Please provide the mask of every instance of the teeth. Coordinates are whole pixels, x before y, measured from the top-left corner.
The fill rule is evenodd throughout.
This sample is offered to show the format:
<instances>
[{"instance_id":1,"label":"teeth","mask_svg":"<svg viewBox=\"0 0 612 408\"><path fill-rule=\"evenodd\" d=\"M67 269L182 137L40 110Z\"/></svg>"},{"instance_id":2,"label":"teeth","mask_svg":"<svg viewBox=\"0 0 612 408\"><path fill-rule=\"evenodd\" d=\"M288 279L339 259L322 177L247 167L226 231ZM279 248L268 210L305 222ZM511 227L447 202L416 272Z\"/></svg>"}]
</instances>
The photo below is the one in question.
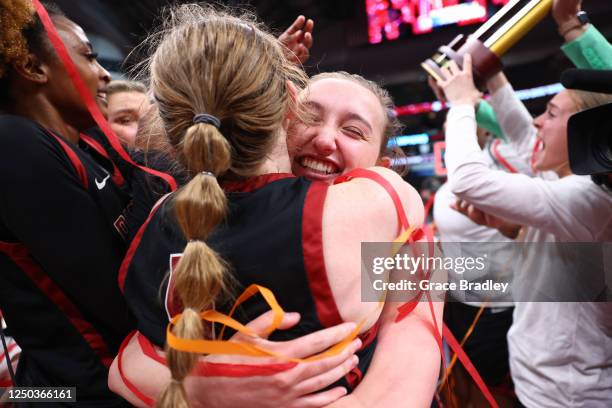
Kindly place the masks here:
<instances>
[{"instance_id":1,"label":"teeth","mask_svg":"<svg viewBox=\"0 0 612 408\"><path fill-rule=\"evenodd\" d=\"M333 165L315 160L311 158L304 158L302 161L302 166L316 171L325 173L326 174L330 174L335 173L335 169Z\"/></svg>"}]
</instances>

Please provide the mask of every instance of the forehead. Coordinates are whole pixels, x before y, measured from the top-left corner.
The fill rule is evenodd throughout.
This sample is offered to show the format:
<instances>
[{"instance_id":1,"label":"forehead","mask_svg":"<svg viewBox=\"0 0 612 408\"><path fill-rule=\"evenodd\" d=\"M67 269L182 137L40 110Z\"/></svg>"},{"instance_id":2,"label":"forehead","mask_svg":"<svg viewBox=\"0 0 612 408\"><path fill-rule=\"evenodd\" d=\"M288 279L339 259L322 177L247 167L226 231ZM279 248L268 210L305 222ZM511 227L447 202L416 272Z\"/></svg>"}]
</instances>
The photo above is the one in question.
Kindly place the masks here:
<instances>
[{"instance_id":1,"label":"forehead","mask_svg":"<svg viewBox=\"0 0 612 408\"><path fill-rule=\"evenodd\" d=\"M384 122L385 112L378 99L372 92L361 85L347 79L327 78L323 78L310 83L306 89L301 95L301 100L315 102L320 105L326 112L342 114L343 113L355 113L369 121L372 127L381 130Z\"/></svg>"},{"instance_id":2,"label":"forehead","mask_svg":"<svg viewBox=\"0 0 612 408\"><path fill-rule=\"evenodd\" d=\"M550 100L549 104L553 104L558 108L564 111L569 112L573 112L576 110L574 101L572 99L568 90L563 90L556 95Z\"/></svg>"},{"instance_id":3,"label":"forehead","mask_svg":"<svg viewBox=\"0 0 612 408\"><path fill-rule=\"evenodd\" d=\"M89 46L89 40L84 31L80 26L68 19L64 17L59 17L53 20L56 26L62 39L67 45L75 47L78 46Z\"/></svg>"},{"instance_id":4,"label":"forehead","mask_svg":"<svg viewBox=\"0 0 612 408\"><path fill-rule=\"evenodd\" d=\"M114 93L108 97L109 109L132 109L137 110L141 107L148 103L148 98L146 94L140 92L134 91L123 91Z\"/></svg>"}]
</instances>

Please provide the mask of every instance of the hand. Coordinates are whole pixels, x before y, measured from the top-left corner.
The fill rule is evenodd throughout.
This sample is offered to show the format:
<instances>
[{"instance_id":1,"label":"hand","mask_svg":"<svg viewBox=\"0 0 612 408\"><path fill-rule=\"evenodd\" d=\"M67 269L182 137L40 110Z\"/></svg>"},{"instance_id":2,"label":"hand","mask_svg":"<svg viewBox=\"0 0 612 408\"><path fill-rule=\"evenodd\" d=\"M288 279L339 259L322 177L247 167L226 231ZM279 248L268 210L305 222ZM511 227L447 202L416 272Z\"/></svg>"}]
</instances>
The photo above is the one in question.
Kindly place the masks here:
<instances>
[{"instance_id":1,"label":"hand","mask_svg":"<svg viewBox=\"0 0 612 408\"><path fill-rule=\"evenodd\" d=\"M581 10L581 6L582 0L553 0L552 15L554 19L559 26L568 21L575 19L577 13Z\"/></svg>"},{"instance_id":2,"label":"hand","mask_svg":"<svg viewBox=\"0 0 612 408\"><path fill-rule=\"evenodd\" d=\"M472 221L477 224L497 229L505 236L511 239L515 239L520 231L521 226L516 224L511 223L499 217L494 216L479 209L470 204L466 200L457 199L456 203L451 204L451 208L459 212L467 217Z\"/></svg>"},{"instance_id":3,"label":"hand","mask_svg":"<svg viewBox=\"0 0 612 408\"><path fill-rule=\"evenodd\" d=\"M270 408L275 407L300 408L323 407L346 395L346 388L336 387L326 391L318 392L344 376L357 364L357 357L353 355L361 345L361 341L357 339L338 355L312 362L300 363L288 370L267 376L235 377L188 377L186 381L187 390L193 407L238 408ZM326 329L287 342L274 342L261 338L251 338L238 333L232 340L249 341L257 345L289 357L304 358L318 353L343 340L356 326L352 323L346 323ZM235 356L216 356L212 358L205 358L209 361L239 364L255 364L270 363L272 359L246 358ZM247 325L256 332L260 332L271 322L272 314L268 312ZM299 314L291 313L286 316L280 329L286 329L296 324L299 320Z\"/></svg>"},{"instance_id":4,"label":"hand","mask_svg":"<svg viewBox=\"0 0 612 408\"><path fill-rule=\"evenodd\" d=\"M446 67L441 68L441 75L442 79L437 82L438 86L443 90L448 101L455 106L464 104L468 104L474 106L478 103L482 95L477 89L474 83L472 71L472 59L470 54L465 54L463 64L463 69L459 68L457 64L452 59Z\"/></svg>"},{"instance_id":5,"label":"hand","mask_svg":"<svg viewBox=\"0 0 612 408\"><path fill-rule=\"evenodd\" d=\"M302 64L306 62L310 55L309 51L312 46L313 42L312 32L314 24L313 20L307 19L301 15L279 36L279 41L285 46L284 50L287 57L290 61L296 64Z\"/></svg>"}]
</instances>

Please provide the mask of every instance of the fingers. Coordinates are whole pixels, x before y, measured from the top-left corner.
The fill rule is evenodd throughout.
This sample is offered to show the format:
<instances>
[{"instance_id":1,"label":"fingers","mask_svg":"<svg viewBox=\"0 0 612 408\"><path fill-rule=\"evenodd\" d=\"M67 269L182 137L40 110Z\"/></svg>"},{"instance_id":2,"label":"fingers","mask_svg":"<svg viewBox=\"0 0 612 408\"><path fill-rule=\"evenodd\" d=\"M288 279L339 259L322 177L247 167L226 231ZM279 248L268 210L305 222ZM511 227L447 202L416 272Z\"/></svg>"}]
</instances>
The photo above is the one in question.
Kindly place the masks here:
<instances>
[{"instance_id":1,"label":"fingers","mask_svg":"<svg viewBox=\"0 0 612 408\"><path fill-rule=\"evenodd\" d=\"M334 369L346 363L351 360L354 354L361 346L361 340L356 339L349 344L346 348L336 355L329 357L301 364L294 370L294 383L308 379L317 376Z\"/></svg>"},{"instance_id":2,"label":"fingers","mask_svg":"<svg viewBox=\"0 0 612 408\"><path fill-rule=\"evenodd\" d=\"M323 351L345 339L357 326L353 323L344 323L342 324L318 331L287 342L271 342L263 341L271 344L268 346L279 352L291 357L302 358L314 355Z\"/></svg>"},{"instance_id":3,"label":"fingers","mask_svg":"<svg viewBox=\"0 0 612 408\"><path fill-rule=\"evenodd\" d=\"M338 399L346 395L348 391L343 387L334 387L336 388L319 393L306 396L299 399L292 407L297 408L315 408L324 407L334 402Z\"/></svg>"},{"instance_id":4,"label":"fingers","mask_svg":"<svg viewBox=\"0 0 612 408\"><path fill-rule=\"evenodd\" d=\"M273 320L274 315L272 311L268 311L255 319L249 322L246 326L253 330L256 333L260 333L264 331L269 327ZM293 326L299 322L300 318L300 314L292 312L290 313L284 313L282 321L278 329L287 329ZM244 341L247 336L237 333L230 340L236 341L240 340Z\"/></svg>"},{"instance_id":5,"label":"fingers","mask_svg":"<svg viewBox=\"0 0 612 408\"><path fill-rule=\"evenodd\" d=\"M452 205L451 205L453 209L454 209L461 213L466 214L466 212L468 204L465 200L459 199L457 199L455 203Z\"/></svg>"},{"instance_id":6,"label":"fingers","mask_svg":"<svg viewBox=\"0 0 612 408\"><path fill-rule=\"evenodd\" d=\"M301 15L299 15L293 23L285 30L284 34L290 35L295 33L299 30L304 26L304 22L306 21L305 16Z\"/></svg>"},{"instance_id":7,"label":"fingers","mask_svg":"<svg viewBox=\"0 0 612 408\"><path fill-rule=\"evenodd\" d=\"M359 359L355 354L336 367L317 376L312 377L295 386L295 390L301 395L311 394L312 393L321 390L342 378L350 372L353 368L357 366Z\"/></svg>"},{"instance_id":8,"label":"fingers","mask_svg":"<svg viewBox=\"0 0 612 408\"><path fill-rule=\"evenodd\" d=\"M311 32L307 31L305 31L303 42L303 45L307 50L311 48L313 44L313 37Z\"/></svg>"},{"instance_id":9,"label":"fingers","mask_svg":"<svg viewBox=\"0 0 612 408\"><path fill-rule=\"evenodd\" d=\"M464 55L463 64L463 72L467 75L472 76L472 58L470 54L466 54Z\"/></svg>"},{"instance_id":10,"label":"fingers","mask_svg":"<svg viewBox=\"0 0 612 408\"><path fill-rule=\"evenodd\" d=\"M448 62L447 68L450 73L450 74L454 76L459 74L462 72L461 69L454 60L450 60L449 64Z\"/></svg>"},{"instance_id":11,"label":"fingers","mask_svg":"<svg viewBox=\"0 0 612 408\"><path fill-rule=\"evenodd\" d=\"M306 22L306 23L303 28L303 30L307 33L312 33L314 26L314 22L312 19L308 19Z\"/></svg>"}]
</instances>

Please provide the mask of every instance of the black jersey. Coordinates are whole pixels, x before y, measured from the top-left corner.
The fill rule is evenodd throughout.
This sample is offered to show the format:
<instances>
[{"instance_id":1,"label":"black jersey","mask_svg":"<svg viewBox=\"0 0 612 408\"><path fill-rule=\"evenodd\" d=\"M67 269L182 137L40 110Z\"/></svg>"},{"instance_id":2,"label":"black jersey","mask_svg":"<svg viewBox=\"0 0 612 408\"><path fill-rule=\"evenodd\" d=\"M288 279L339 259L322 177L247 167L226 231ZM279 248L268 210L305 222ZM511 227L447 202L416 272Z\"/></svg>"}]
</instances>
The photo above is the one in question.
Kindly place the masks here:
<instances>
[{"instance_id":1,"label":"black jersey","mask_svg":"<svg viewBox=\"0 0 612 408\"><path fill-rule=\"evenodd\" d=\"M117 284L117 272L127 247L126 238L139 222L133 219L132 180L119 160L113 160L114 152L105 145L105 139L96 131L82 136L78 146L25 118L11 115L0 115L0 306L11 334L23 350L16 373L17 386L76 386L79 406L123 406L125 402L108 390L107 383L108 369L123 339L133 327L133 321Z\"/></svg>"},{"instance_id":2,"label":"black jersey","mask_svg":"<svg viewBox=\"0 0 612 408\"><path fill-rule=\"evenodd\" d=\"M270 288L285 311L298 311L302 315L299 324L288 330L278 330L269 337L273 340L286 340L295 338L342 322L329 285L324 263L322 241L322 222L323 206L328 186L322 183L315 183L288 175L266 175L251 179L247 182L224 185L229 201L229 213L225 222L217 227L206 242L231 265L231 271L238 283L236 296L253 283ZM186 243L172 213L170 200L166 199L153 213L132 244L122 267L119 279L128 303L137 320L138 329L155 345L163 347L165 343L165 331L170 318L181 311L174 299L168 277L171 261L184 250ZM375 346L375 329L372 329L359 354L359 365L341 384L350 387L355 385L369 365ZM235 314L236 319L245 323L267 311L268 307L263 299L254 297L239 307ZM217 310L228 313L231 305L218 305Z\"/></svg>"}]
</instances>

